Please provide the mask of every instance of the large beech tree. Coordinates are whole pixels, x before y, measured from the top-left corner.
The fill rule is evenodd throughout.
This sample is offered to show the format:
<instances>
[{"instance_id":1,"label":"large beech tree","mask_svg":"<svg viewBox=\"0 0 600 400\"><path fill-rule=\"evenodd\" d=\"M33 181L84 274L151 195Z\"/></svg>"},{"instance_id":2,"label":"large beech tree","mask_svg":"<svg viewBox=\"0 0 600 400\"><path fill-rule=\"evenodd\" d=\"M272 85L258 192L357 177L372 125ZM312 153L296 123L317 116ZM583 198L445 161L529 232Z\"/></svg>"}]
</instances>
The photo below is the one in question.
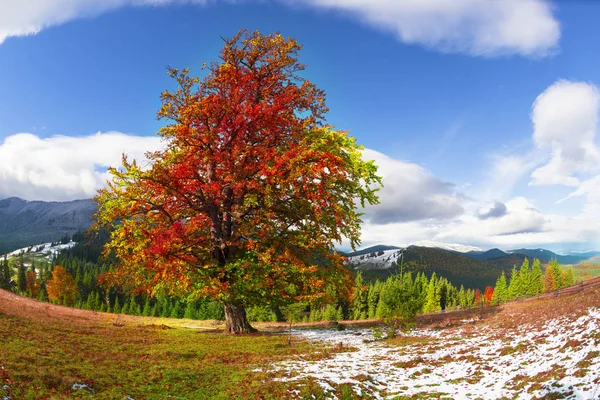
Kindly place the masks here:
<instances>
[{"instance_id":1,"label":"large beech tree","mask_svg":"<svg viewBox=\"0 0 600 400\"><path fill-rule=\"evenodd\" d=\"M327 111L324 92L297 74L305 68L297 59L301 47L295 40L278 34L262 35L258 32L242 31L231 39L226 39L217 61L208 65L204 79L190 77L188 70L169 69L169 74L178 84L177 90L161 93L162 106L157 115L169 123L158 132L164 140L164 149L147 155L151 163L144 167L123 157L123 167L109 170L113 178L98 195L97 227L109 227L111 238L104 251L116 257L116 266L104 277L107 281L137 291L209 298L223 302L228 332L235 333L252 332L243 307L255 304L283 304L295 301L312 301L331 292L347 293L352 282L340 255L333 251L334 244L347 237L353 247L359 242L360 214L357 206L377 203L376 191L380 184L374 163L361 158L361 149L352 137L327 125L324 116Z\"/></svg>"}]
</instances>

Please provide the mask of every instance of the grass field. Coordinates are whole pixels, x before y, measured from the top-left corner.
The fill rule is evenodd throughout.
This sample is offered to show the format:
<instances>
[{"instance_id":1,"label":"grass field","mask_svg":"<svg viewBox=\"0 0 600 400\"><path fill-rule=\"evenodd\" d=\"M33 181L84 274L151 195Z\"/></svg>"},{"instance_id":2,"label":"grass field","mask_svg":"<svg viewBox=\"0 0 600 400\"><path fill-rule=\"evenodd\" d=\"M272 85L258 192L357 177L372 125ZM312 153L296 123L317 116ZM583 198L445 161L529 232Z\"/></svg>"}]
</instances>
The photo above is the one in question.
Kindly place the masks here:
<instances>
[{"instance_id":1,"label":"grass field","mask_svg":"<svg viewBox=\"0 0 600 400\"><path fill-rule=\"evenodd\" d=\"M498 376L523 377L521 367L511 358L520 357L541 372L512 388L497 387L497 393L519 393L521 387L534 393L549 382L567 379L570 373L581 375L578 379L598 384L589 374L598 366L600 351L585 350L583 342L600 350L600 335L572 342L566 350L546 349L546 360L529 359L528 347L522 344L525 332L539 332L536 343L542 345L560 333L554 330L544 333L549 321L565 320L564 335L577 331L584 335L585 326L571 329L567 324L585 316L588 310L600 307L600 289L594 289L571 296L511 303L502 306L420 316L417 320L417 337L400 337L384 345L384 356L377 356L378 344L362 344L369 332L362 329L361 337L347 331L343 344L333 332L311 330L305 337L330 337L329 344L301 339L303 335L296 336L292 346L287 345L287 336L274 331L286 325L258 324L260 335L230 336L221 333L222 322L150 318L101 313L51 305L0 291L0 399L30 399L94 398L107 399L232 399L333 398L344 399L381 398L382 394L410 392L418 398L430 398L420 392L428 389L415 378L431 383L457 362L470 364L475 369L487 369L488 381L493 377L490 371L500 368L492 356L466 353L458 354L460 361L436 353L461 345L464 351L497 351L502 360L512 367ZM559 360L566 357L577 363L572 369L551 367L563 375L544 375L546 366L554 363L554 357ZM450 389L466 385L484 385L483 374L477 382L473 379L441 382ZM390 374L387 378L397 386L380 389L374 377L381 375L383 367ZM375 362L363 365L363 375L355 373L339 360L349 364ZM401 377L413 368L422 368L413 374L410 390ZM315 373L311 375L288 367L299 363ZM362 385L371 390L358 395L355 389ZM319 380L328 369L330 376L326 381Z\"/></svg>"},{"instance_id":2,"label":"grass field","mask_svg":"<svg viewBox=\"0 0 600 400\"><path fill-rule=\"evenodd\" d=\"M600 276L600 262L595 262L587 261L581 263L577 265L572 266L574 274L575 280L576 282L586 280L595 277Z\"/></svg>"},{"instance_id":3,"label":"grass field","mask_svg":"<svg viewBox=\"0 0 600 400\"><path fill-rule=\"evenodd\" d=\"M210 321L193 321L110 315L49 305L3 292L0 295L0 398L21 399L99 398L116 399L165 399L170 397L184 399L280 399L297 385L272 382L265 374L251 371L273 362L300 354L312 354L316 357L326 356L330 347L299 341L287 346L287 336L280 334L261 334L249 336L227 336L213 329L219 325ZM194 325L195 329L183 328L187 324Z\"/></svg>"}]
</instances>

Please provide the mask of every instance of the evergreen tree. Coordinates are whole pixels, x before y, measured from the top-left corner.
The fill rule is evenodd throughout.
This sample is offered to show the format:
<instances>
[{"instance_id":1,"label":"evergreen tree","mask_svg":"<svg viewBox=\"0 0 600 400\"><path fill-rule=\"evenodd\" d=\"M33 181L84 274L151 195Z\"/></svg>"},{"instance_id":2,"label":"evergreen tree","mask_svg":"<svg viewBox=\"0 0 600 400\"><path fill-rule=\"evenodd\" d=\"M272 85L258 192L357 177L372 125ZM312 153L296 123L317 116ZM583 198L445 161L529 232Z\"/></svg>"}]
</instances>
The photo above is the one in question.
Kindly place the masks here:
<instances>
[{"instance_id":1,"label":"evergreen tree","mask_svg":"<svg viewBox=\"0 0 600 400\"><path fill-rule=\"evenodd\" d=\"M26 268L24 264L23 257L23 253L20 253L18 258L17 265L18 272L17 279L17 288L19 292L19 293L24 294L26 293Z\"/></svg>"},{"instance_id":2,"label":"evergreen tree","mask_svg":"<svg viewBox=\"0 0 600 400\"><path fill-rule=\"evenodd\" d=\"M153 315L153 311L151 306L150 305L150 301L148 297L146 297L142 313L143 316L151 316Z\"/></svg>"},{"instance_id":3,"label":"evergreen tree","mask_svg":"<svg viewBox=\"0 0 600 400\"><path fill-rule=\"evenodd\" d=\"M553 276L555 287L555 289L558 289L564 287L564 284L562 274L562 269L557 260L556 259L552 259L549 264L547 268L550 269Z\"/></svg>"},{"instance_id":4,"label":"evergreen tree","mask_svg":"<svg viewBox=\"0 0 600 400\"><path fill-rule=\"evenodd\" d=\"M375 283L370 285L368 295L368 318L375 318L381 290L381 283L378 279Z\"/></svg>"},{"instance_id":5,"label":"evergreen tree","mask_svg":"<svg viewBox=\"0 0 600 400\"><path fill-rule=\"evenodd\" d=\"M541 264L539 259L534 259L533 265L531 273L532 290L531 295L538 295L542 293L544 285L543 284L543 273L541 268Z\"/></svg>"},{"instance_id":6,"label":"evergreen tree","mask_svg":"<svg viewBox=\"0 0 600 400\"><path fill-rule=\"evenodd\" d=\"M5 253L3 263L0 263L0 289L8 290L12 290L13 285L11 273L11 269L10 269L6 254Z\"/></svg>"},{"instance_id":7,"label":"evergreen tree","mask_svg":"<svg viewBox=\"0 0 600 400\"><path fill-rule=\"evenodd\" d=\"M519 277L519 273L516 267L514 265L511 273L511 277L508 288L508 300L513 300L517 298L521 295L521 290Z\"/></svg>"},{"instance_id":8,"label":"evergreen tree","mask_svg":"<svg viewBox=\"0 0 600 400\"><path fill-rule=\"evenodd\" d=\"M572 286L574 283L574 273L572 268L569 268L569 269L565 271L563 281L564 281L564 285L565 287Z\"/></svg>"},{"instance_id":9,"label":"evergreen tree","mask_svg":"<svg viewBox=\"0 0 600 400\"><path fill-rule=\"evenodd\" d=\"M184 318L189 319L196 319L196 307L194 302L190 301L189 301L186 306L184 313Z\"/></svg>"},{"instance_id":10,"label":"evergreen tree","mask_svg":"<svg viewBox=\"0 0 600 400\"><path fill-rule=\"evenodd\" d=\"M430 313L434 312L441 311L439 294L436 289L436 275L434 271L429 282L425 303L423 307L423 313Z\"/></svg>"},{"instance_id":11,"label":"evergreen tree","mask_svg":"<svg viewBox=\"0 0 600 400\"><path fill-rule=\"evenodd\" d=\"M356 276L353 297L351 307L351 319L357 320L365 318L368 313L368 288L364 284L362 273L362 271L359 271Z\"/></svg>"},{"instance_id":12,"label":"evergreen tree","mask_svg":"<svg viewBox=\"0 0 600 400\"><path fill-rule=\"evenodd\" d=\"M469 308L474 307L475 305L475 292L473 289L469 289L467 293L467 304Z\"/></svg>"},{"instance_id":13,"label":"evergreen tree","mask_svg":"<svg viewBox=\"0 0 600 400\"><path fill-rule=\"evenodd\" d=\"M121 309L121 313L124 314L130 314L129 305L130 307L130 302L128 298L125 298L123 306Z\"/></svg>"},{"instance_id":14,"label":"evergreen tree","mask_svg":"<svg viewBox=\"0 0 600 400\"><path fill-rule=\"evenodd\" d=\"M525 258L521 266L519 273L519 291L520 289L519 297L525 296L529 296L533 295L534 289L531 279L532 273L529 264L529 259Z\"/></svg>"},{"instance_id":15,"label":"evergreen tree","mask_svg":"<svg viewBox=\"0 0 600 400\"><path fill-rule=\"evenodd\" d=\"M321 312L318 307L315 306L311 308L309 316L309 321L312 322L317 322L322 320L322 316ZM207 317L203 315L202 319L208 319Z\"/></svg>"},{"instance_id":16,"label":"evergreen tree","mask_svg":"<svg viewBox=\"0 0 600 400\"><path fill-rule=\"evenodd\" d=\"M171 318L179 318L181 317L180 312L180 303L177 299L173 305L171 309L171 312L169 316Z\"/></svg>"},{"instance_id":17,"label":"evergreen tree","mask_svg":"<svg viewBox=\"0 0 600 400\"><path fill-rule=\"evenodd\" d=\"M331 304L328 304L323 311L322 320L329 321L338 321L338 314L337 310L335 306Z\"/></svg>"},{"instance_id":18,"label":"evergreen tree","mask_svg":"<svg viewBox=\"0 0 600 400\"><path fill-rule=\"evenodd\" d=\"M121 305L120 305L118 296L115 296L115 299L113 309L113 313L118 314L119 314L122 312Z\"/></svg>"},{"instance_id":19,"label":"evergreen tree","mask_svg":"<svg viewBox=\"0 0 600 400\"><path fill-rule=\"evenodd\" d=\"M467 308L467 299L466 292L463 285L462 284L458 293L458 303L459 307L463 309Z\"/></svg>"},{"instance_id":20,"label":"evergreen tree","mask_svg":"<svg viewBox=\"0 0 600 400\"><path fill-rule=\"evenodd\" d=\"M497 305L506 302L508 297L508 289L506 279L504 272L502 272L501 276L497 279L492 300L492 304Z\"/></svg>"}]
</instances>

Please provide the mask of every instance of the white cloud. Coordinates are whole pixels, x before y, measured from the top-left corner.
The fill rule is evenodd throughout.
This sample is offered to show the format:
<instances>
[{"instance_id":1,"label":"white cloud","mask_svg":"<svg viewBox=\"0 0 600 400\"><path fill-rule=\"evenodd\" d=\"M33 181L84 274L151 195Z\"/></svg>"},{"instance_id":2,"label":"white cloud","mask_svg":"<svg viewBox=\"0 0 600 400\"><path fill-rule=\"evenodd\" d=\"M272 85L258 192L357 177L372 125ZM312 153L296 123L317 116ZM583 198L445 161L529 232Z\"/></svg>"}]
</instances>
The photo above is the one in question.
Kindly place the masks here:
<instances>
[{"instance_id":1,"label":"white cloud","mask_svg":"<svg viewBox=\"0 0 600 400\"><path fill-rule=\"evenodd\" d=\"M454 241L470 243L486 241L490 243L496 243L500 237L535 233L548 231L549 218L545 216L529 201L525 198L521 197L516 197L504 203L503 212L497 217L481 219L479 215L464 215L460 220L453 223L454 226L449 226L434 237L434 240Z\"/></svg>"},{"instance_id":2,"label":"white cloud","mask_svg":"<svg viewBox=\"0 0 600 400\"><path fill-rule=\"evenodd\" d=\"M277 0L290 5L306 5L320 9L341 11L374 27L391 33L403 42L422 45L447 52L460 52L480 56L491 56L509 54L518 54L526 56L546 56L557 47L560 36L560 25L553 15L549 2L544 0L493 1L485 0ZM78 18L93 16L125 6L167 5L173 3L189 3L206 4L208 0L0 0L0 44L7 38L35 34L48 27L58 25Z\"/></svg>"},{"instance_id":3,"label":"white cloud","mask_svg":"<svg viewBox=\"0 0 600 400\"><path fill-rule=\"evenodd\" d=\"M545 56L552 52L558 44L560 37L560 23L553 17L551 4L544 0L495 1L485 0L300 0L283 0L290 4L304 3L315 7L340 11L351 15L378 29L390 32L403 42L418 44L448 52L461 52L481 56L491 56L509 54L518 54L528 56Z\"/></svg>"},{"instance_id":4,"label":"white cloud","mask_svg":"<svg viewBox=\"0 0 600 400\"><path fill-rule=\"evenodd\" d=\"M105 169L110 166L116 167L120 166L122 153L127 154L130 161L134 159L143 162L145 152L157 150L161 147L160 137L147 137L127 135L117 132L107 132L81 137L56 136L44 139L29 133L22 133L9 136L0 145L0 198L15 196L31 200L64 200L93 197L98 189L104 186L108 177Z\"/></svg>"},{"instance_id":5,"label":"white cloud","mask_svg":"<svg viewBox=\"0 0 600 400\"><path fill-rule=\"evenodd\" d=\"M0 0L0 44L10 37L33 35L48 27L55 26L79 18L96 16L106 12L126 6L152 6L165 5L171 3L195 3L204 4L207 0Z\"/></svg>"},{"instance_id":6,"label":"white cloud","mask_svg":"<svg viewBox=\"0 0 600 400\"><path fill-rule=\"evenodd\" d=\"M581 183L576 174L594 171L600 167L600 151L595 143L600 107L600 95L597 87L589 83L561 80L546 89L534 102L531 116L534 127L533 139L537 149L546 149L550 151L550 159L546 164L533 171L531 175L533 185L558 185L577 186Z\"/></svg>"},{"instance_id":7,"label":"white cloud","mask_svg":"<svg viewBox=\"0 0 600 400\"><path fill-rule=\"evenodd\" d=\"M485 176L485 180L481 185L479 196L485 199L495 199L504 200L513 196L514 189L518 182L530 171L536 166L535 158L530 155L523 156L516 154L499 154L497 153L490 156L491 165Z\"/></svg>"},{"instance_id":8,"label":"white cloud","mask_svg":"<svg viewBox=\"0 0 600 400\"><path fill-rule=\"evenodd\" d=\"M464 199L454 192L454 185L443 181L433 176L419 165L393 159L382 153L366 148L363 153L364 159L375 160L379 168L378 172L383 178L384 187L378 192L381 204L368 208L366 217L373 224L388 224L402 221L432 219L445 219L454 217L463 213L462 203Z\"/></svg>"}]
</instances>

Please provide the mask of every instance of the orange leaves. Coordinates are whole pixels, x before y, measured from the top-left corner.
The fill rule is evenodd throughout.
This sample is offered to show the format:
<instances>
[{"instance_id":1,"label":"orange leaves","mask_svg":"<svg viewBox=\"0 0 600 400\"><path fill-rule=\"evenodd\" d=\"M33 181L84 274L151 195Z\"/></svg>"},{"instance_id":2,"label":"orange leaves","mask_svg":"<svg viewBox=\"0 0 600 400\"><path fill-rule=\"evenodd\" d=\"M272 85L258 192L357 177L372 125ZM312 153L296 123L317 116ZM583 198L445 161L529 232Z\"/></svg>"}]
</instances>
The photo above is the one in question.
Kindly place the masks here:
<instances>
[{"instance_id":1,"label":"orange leaves","mask_svg":"<svg viewBox=\"0 0 600 400\"><path fill-rule=\"evenodd\" d=\"M52 278L46 282L46 288L49 300L53 302L68 305L72 305L79 290L75 281L71 274L61 266L57 265L52 269Z\"/></svg>"},{"instance_id":2,"label":"orange leaves","mask_svg":"<svg viewBox=\"0 0 600 400\"><path fill-rule=\"evenodd\" d=\"M359 240L359 215L354 201L376 203L375 190L368 186L379 182L374 165L362 160L360 151L353 138L326 125L324 115L327 110L324 91L297 75L305 67L297 61L301 46L293 39L277 34L263 35L257 32L242 31L223 45L219 62L211 63L203 80L189 75L187 70L170 69L168 74L178 82L177 91L161 93L162 106L157 115L169 123L158 132L167 142L167 149L150 154L152 165L145 171L124 159L122 171L112 170L113 182L99 194L99 224L113 230L105 252L116 256L120 267L106 278L143 288L157 287L179 293L189 290L214 298L226 298L249 302L285 300L303 295L322 296L329 284L343 288L350 282L341 257L331 252L335 243L347 237L354 246Z\"/></svg>"}]
</instances>

